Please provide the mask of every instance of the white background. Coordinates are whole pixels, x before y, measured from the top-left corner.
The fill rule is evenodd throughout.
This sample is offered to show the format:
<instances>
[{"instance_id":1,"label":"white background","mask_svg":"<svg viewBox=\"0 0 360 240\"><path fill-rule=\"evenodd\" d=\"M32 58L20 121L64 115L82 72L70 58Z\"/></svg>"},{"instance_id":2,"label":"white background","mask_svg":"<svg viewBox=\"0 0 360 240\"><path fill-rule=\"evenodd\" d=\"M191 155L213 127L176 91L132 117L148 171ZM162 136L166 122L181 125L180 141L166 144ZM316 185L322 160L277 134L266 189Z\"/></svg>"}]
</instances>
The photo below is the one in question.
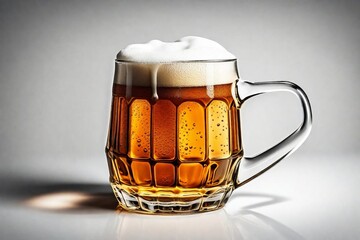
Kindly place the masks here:
<instances>
[{"instance_id":1,"label":"white background","mask_svg":"<svg viewBox=\"0 0 360 240\"><path fill-rule=\"evenodd\" d=\"M241 78L253 81L278 80L290 80L301 86L307 93L312 104L314 117L313 131L308 139L299 150L268 173L236 191L226 209L236 217L225 216L225 222L234 222L224 229L218 226L226 238L266 238L285 234L286 238L360 238L360 233L357 226L360 220L359 208L356 203L359 193L355 185L359 182L360 116L359 100L360 48L360 4L356 1L263 1L74 1L70 2L50 1L0 1L0 164L0 200L4 202L0 208L1 219L0 234L6 239L37 238L98 238L135 237L126 235L137 221L144 221L143 225L147 227L147 220L138 216L116 215L111 209L113 203L107 184L108 173L104 152L107 131L115 57L119 50L129 44L146 42L152 39L172 41L187 35L201 36L218 41L237 57ZM299 103L292 95L274 93L249 100L242 109L242 123L245 154L253 155L271 146L296 128L300 122L301 114ZM100 199L111 203L91 214L84 208L80 215L71 211L63 213L39 210L23 203L44 194L64 191L110 194ZM282 199L273 204L252 208L250 214L246 214L246 201L258 201L260 197ZM189 221L214 221L226 213L220 212L211 217L189 217ZM186 228L188 221L167 220ZM109 224L116 227L117 234L111 236ZM83 220L85 230L75 226ZM210 231L209 238L218 236ZM38 222L48 225L43 229ZM249 228L244 222L250 222Z\"/></svg>"}]
</instances>

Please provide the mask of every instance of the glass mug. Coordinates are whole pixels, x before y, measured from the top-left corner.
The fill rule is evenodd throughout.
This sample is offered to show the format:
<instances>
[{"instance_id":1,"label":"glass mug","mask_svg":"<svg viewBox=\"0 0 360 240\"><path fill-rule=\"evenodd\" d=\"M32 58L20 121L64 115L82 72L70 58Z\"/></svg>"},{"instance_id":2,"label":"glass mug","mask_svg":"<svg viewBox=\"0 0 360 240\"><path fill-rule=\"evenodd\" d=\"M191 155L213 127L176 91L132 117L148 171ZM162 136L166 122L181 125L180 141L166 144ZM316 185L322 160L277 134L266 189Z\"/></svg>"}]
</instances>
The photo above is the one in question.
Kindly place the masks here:
<instances>
[{"instance_id":1,"label":"glass mug","mask_svg":"<svg viewBox=\"0 0 360 240\"><path fill-rule=\"evenodd\" d=\"M123 61L116 60L114 84L110 122L106 152L110 174L110 183L120 206L125 210L147 213L169 213L173 212L188 213L216 210L224 206L233 190L253 179L273 166L282 159L294 151L305 141L311 130L312 115L309 100L301 88L290 82L260 82L256 83L240 80L235 60L207 61L185 61L154 64ZM278 144L254 157L244 156L241 139L240 110L242 105L247 99L260 94L278 91L287 91L293 93L300 100L303 110L303 121L299 128ZM157 78L162 78L163 82L172 82L174 80L185 83L175 86L156 86ZM219 77L228 79L229 84L215 84ZM204 82L203 86L191 85L200 79ZM149 84L137 84L144 79L149 79ZM183 69L193 69L194 72L184 72Z\"/></svg>"}]
</instances>

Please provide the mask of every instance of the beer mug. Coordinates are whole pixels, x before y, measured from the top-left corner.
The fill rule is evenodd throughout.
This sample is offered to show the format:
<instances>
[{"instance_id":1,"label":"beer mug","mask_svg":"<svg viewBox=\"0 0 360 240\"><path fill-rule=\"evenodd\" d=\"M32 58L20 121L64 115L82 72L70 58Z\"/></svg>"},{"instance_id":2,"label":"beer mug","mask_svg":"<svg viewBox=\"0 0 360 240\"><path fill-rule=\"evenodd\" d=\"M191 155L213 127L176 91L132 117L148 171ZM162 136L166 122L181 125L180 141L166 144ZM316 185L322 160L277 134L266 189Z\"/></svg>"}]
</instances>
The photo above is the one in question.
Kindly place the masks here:
<instances>
[{"instance_id":1,"label":"beer mug","mask_svg":"<svg viewBox=\"0 0 360 240\"><path fill-rule=\"evenodd\" d=\"M110 175L110 183L120 206L125 210L147 213L188 213L210 211L223 207L235 189L253 179L270 168L297 149L309 135L312 118L310 103L304 91L294 83L281 81L273 82L252 82L241 80L238 73L236 59L171 61L165 62L140 62L117 59L115 65L115 73L110 122L106 152ZM240 110L245 101L257 95L276 91L285 91L293 93L300 101L303 109L303 120L301 125L285 139L257 156L249 157L244 155L241 138Z\"/></svg>"}]
</instances>

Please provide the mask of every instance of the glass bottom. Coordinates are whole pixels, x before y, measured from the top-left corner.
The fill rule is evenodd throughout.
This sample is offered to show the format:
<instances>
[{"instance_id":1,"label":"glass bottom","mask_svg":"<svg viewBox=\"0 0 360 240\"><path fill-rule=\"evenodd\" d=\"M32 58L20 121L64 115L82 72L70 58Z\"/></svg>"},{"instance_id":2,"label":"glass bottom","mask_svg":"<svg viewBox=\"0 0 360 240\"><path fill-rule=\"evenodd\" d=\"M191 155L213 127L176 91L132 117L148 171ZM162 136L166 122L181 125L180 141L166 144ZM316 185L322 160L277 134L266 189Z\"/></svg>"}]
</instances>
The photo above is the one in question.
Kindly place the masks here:
<instances>
[{"instance_id":1,"label":"glass bottom","mask_svg":"<svg viewBox=\"0 0 360 240\"><path fill-rule=\"evenodd\" d=\"M183 188L179 187L167 188L161 188L137 186L129 186L122 184L111 183L112 188L121 208L122 208L128 211L151 214L160 213L191 213L211 211L222 208L228 200L234 188L232 183L227 185L208 188Z\"/></svg>"}]
</instances>

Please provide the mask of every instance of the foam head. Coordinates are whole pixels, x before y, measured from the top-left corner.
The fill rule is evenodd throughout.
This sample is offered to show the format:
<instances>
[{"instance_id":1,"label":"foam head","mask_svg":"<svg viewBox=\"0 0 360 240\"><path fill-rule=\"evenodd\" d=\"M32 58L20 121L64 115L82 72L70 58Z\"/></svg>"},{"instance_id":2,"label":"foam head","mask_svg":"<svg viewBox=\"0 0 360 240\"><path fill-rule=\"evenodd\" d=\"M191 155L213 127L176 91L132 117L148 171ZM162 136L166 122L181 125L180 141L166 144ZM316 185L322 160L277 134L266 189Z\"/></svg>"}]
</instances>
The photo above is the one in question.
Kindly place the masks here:
<instances>
[{"instance_id":1,"label":"foam head","mask_svg":"<svg viewBox=\"0 0 360 240\"><path fill-rule=\"evenodd\" d=\"M225 48L215 41L200 37L188 36L174 42L164 42L157 40L153 40L145 44L132 44L123 49L118 53L117 58L119 60L136 62L159 63L179 61L224 60L235 59L236 57L225 49Z\"/></svg>"},{"instance_id":2,"label":"foam head","mask_svg":"<svg viewBox=\"0 0 360 240\"><path fill-rule=\"evenodd\" d=\"M126 85L144 86L175 87L201 86L225 84L231 83L238 78L236 67L236 57L217 42L205 38L189 36L174 42L163 42L156 39L144 44L132 44L121 50L117 55L117 63L115 77L115 83Z\"/></svg>"}]
</instances>

